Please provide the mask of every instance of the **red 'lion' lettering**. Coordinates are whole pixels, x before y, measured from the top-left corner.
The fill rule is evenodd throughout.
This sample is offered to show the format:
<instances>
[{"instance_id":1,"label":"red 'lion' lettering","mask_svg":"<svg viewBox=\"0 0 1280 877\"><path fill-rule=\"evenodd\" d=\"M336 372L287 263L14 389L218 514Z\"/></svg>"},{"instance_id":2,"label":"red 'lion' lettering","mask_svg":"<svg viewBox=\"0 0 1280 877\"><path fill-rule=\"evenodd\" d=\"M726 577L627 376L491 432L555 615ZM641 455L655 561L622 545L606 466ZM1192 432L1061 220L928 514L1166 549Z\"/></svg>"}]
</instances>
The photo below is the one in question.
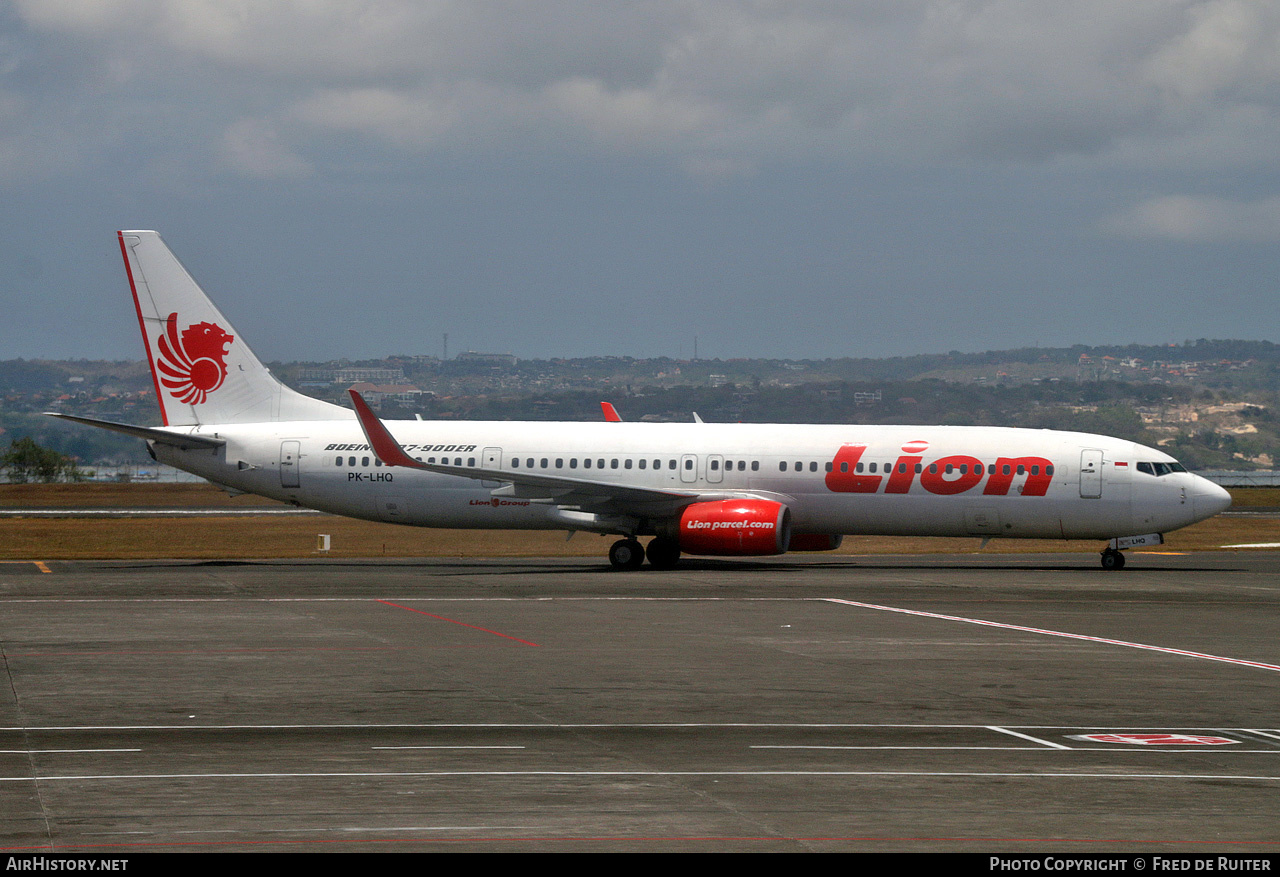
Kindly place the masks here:
<instances>
[{"instance_id":1,"label":"red 'lion' lettering","mask_svg":"<svg viewBox=\"0 0 1280 877\"><path fill-rule=\"evenodd\" d=\"M841 447L833 461L832 470L825 476L825 482L828 489L834 492L875 493L878 489L883 476L855 474L856 467L866 449L866 445L845 444Z\"/></svg>"},{"instance_id":2,"label":"red 'lion' lettering","mask_svg":"<svg viewBox=\"0 0 1280 877\"><path fill-rule=\"evenodd\" d=\"M982 479L980 467L981 461L973 457L964 455L955 455L942 458L929 466L921 475L921 485L929 492L940 495L952 495L964 492L976 486Z\"/></svg>"},{"instance_id":3,"label":"red 'lion' lettering","mask_svg":"<svg viewBox=\"0 0 1280 877\"><path fill-rule=\"evenodd\" d=\"M1016 476L1026 475L1026 481L1021 490L1022 496L1044 496L1052 480L1052 464L1049 460L1039 457L1020 457L1016 458L1000 457L992 468L984 493L986 495L1007 495Z\"/></svg>"}]
</instances>

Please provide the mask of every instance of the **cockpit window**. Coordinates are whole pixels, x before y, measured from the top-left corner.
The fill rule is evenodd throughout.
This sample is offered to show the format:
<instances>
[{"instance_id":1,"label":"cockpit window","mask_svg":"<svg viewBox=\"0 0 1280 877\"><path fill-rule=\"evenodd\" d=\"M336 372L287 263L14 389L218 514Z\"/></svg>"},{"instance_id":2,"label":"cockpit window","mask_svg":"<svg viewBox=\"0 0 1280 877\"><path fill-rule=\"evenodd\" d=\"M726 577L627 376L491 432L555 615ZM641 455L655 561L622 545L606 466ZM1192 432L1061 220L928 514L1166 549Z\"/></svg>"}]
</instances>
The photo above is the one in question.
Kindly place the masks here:
<instances>
[{"instance_id":1,"label":"cockpit window","mask_svg":"<svg viewBox=\"0 0 1280 877\"><path fill-rule=\"evenodd\" d=\"M1136 465L1138 471L1153 476L1160 477L1168 474L1187 471L1182 464L1175 462L1138 462Z\"/></svg>"}]
</instances>

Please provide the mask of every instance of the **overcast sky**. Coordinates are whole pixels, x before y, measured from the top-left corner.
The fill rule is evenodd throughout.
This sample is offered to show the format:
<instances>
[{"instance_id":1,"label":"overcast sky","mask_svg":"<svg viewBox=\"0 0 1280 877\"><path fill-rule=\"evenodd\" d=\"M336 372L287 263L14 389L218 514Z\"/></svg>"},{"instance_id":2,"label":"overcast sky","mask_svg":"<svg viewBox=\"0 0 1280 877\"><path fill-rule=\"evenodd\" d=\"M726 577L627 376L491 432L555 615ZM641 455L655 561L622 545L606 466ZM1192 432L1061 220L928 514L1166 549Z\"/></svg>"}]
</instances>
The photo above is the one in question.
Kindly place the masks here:
<instances>
[{"instance_id":1,"label":"overcast sky","mask_svg":"<svg viewBox=\"0 0 1280 877\"><path fill-rule=\"evenodd\" d=\"M691 356L695 335L702 358L874 356L1037 345L1163 343L1203 337L1280 340L1280 3L1269 0L828 0L767 2L558 0L0 0L0 296L4 317L0 357L142 358L115 229L156 228L263 359L303 360L422 353L471 349L531 356Z\"/></svg>"}]
</instances>

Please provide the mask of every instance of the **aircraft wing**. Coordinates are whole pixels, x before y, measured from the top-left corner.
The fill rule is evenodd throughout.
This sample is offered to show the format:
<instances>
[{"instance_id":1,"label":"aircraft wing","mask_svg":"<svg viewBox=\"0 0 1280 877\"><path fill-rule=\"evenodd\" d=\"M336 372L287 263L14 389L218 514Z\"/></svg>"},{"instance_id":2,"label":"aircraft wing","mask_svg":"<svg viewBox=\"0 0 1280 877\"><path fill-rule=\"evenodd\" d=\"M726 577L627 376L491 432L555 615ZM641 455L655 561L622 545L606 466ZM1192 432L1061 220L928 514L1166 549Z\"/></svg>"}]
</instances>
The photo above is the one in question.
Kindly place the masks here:
<instances>
[{"instance_id":1,"label":"aircraft wing","mask_svg":"<svg viewBox=\"0 0 1280 877\"><path fill-rule=\"evenodd\" d=\"M150 427L144 427L54 412L45 412L46 415L124 434L176 447L183 450L196 449L215 449L224 445L226 441L207 436L174 432L165 429Z\"/></svg>"},{"instance_id":2,"label":"aircraft wing","mask_svg":"<svg viewBox=\"0 0 1280 877\"><path fill-rule=\"evenodd\" d=\"M621 485L610 482L542 474L530 471L500 470L471 466L424 463L408 455L356 390L349 390L361 426L375 454L385 465L411 468L493 482L504 482L505 486L494 489L493 495L521 498L567 507L606 512L637 514L661 514L709 497L705 491L668 490ZM740 492L728 493L719 491L715 498L744 495Z\"/></svg>"}]
</instances>

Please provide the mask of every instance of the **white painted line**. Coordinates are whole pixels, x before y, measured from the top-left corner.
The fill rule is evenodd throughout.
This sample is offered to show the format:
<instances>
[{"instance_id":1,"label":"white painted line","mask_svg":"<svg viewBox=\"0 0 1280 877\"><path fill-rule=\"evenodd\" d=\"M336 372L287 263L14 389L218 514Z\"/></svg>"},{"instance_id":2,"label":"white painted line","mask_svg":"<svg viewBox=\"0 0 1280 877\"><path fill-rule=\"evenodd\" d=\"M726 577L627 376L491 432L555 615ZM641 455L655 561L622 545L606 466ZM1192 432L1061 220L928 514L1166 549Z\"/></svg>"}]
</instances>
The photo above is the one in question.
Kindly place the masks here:
<instances>
[{"instance_id":1,"label":"white painted line","mask_svg":"<svg viewBox=\"0 0 1280 877\"><path fill-rule=\"evenodd\" d=\"M1257 729L1242 729L1250 733L1273 739L1280 740L1280 733L1273 731Z\"/></svg>"},{"instance_id":2,"label":"white painted line","mask_svg":"<svg viewBox=\"0 0 1280 877\"><path fill-rule=\"evenodd\" d=\"M204 773L37 776L0 777L0 783L16 782L20 783L70 781L149 781L247 779L303 779L459 777L577 777L586 778L609 777L833 777L948 777L1041 779L1175 780L1190 781L1216 780L1280 782L1280 775L1225 774L1095 773L1048 772L916 771L795 770L715 771L677 770L664 771L624 770L613 771L603 770L463 770L459 771L423 771Z\"/></svg>"},{"instance_id":3,"label":"white painted line","mask_svg":"<svg viewBox=\"0 0 1280 877\"><path fill-rule=\"evenodd\" d=\"M838 598L823 598L827 602L929 618L1005 629L1034 634L1058 637L1145 650L1180 656L1280 672L1280 665L1219 656L1160 646L1030 627L980 619L949 615L866 603Z\"/></svg>"},{"instance_id":4,"label":"white painted line","mask_svg":"<svg viewBox=\"0 0 1280 877\"><path fill-rule=\"evenodd\" d=\"M869 723L825 722L816 723L770 722L574 723L495 722L491 723L319 723L265 724L115 725L24 726L0 727L0 732L75 731L167 731L180 730L221 731L288 730L344 730L421 729L430 730L451 729L474 730L497 729L582 730L645 729L915 729L977 729L990 730L991 726L983 724ZM1228 733L1232 731L1280 734L1280 729L1259 730L1255 729L1194 726L1184 727L1156 726L1152 727L1118 726L1099 726L1034 725L1002 727L1029 730L1103 731L1200 732Z\"/></svg>"},{"instance_id":5,"label":"white painted line","mask_svg":"<svg viewBox=\"0 0 1280 877\"><path fill-rule=\"evenodd\" d=\"M1222 548L1247 548L1270 549L1280 548L1280 543L1251 543L1247 544L1243 544L1223 545Z\"/></svg>"},{"instance_id":6,"label":"white painted line","mask_svg":"<svg viewBox=\"0 0 1280 877\"><path fill-rule=\"evenodd\" d=\"M990 730L1013 736L1056 749L1067 750L1073 748L1066 745L1055 743L1005 728L997 726L988 726Z\"/></svg>"}]
</instances>

